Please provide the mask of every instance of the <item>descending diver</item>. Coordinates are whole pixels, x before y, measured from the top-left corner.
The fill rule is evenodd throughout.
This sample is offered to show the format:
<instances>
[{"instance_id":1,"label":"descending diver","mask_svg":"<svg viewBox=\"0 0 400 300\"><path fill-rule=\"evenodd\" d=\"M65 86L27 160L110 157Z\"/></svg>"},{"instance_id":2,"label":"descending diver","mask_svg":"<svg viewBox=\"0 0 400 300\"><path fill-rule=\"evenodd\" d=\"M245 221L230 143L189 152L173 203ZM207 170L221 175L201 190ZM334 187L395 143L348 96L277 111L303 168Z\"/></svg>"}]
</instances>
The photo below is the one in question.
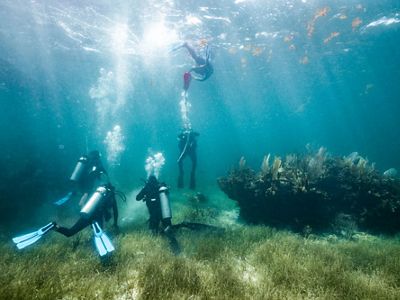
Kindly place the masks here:
<instances>
[{"instance_id":1,"label":"descending diver","mask_svg":"<svg viewBox=\"0 0 400 300\"><path fill-rule=\"evenodd\" d=\"M190 176L190 188L195 190L196 184L195 175L197 164L197 140L196 140L199 135L200 134L191 130L193 129L184 129L178 136L178 147L180 151L180 155L177 161L179 166L178 188L183 188L184 184L183 185L184 174L183 161L186 156L190 157L192 165Z\"/></svg>"},{"instance_id":2,"label":"descending diver","mask_svg":"<svg viewBox=\"0 0 400 300\"><path fill-rule=\"evenodd\" d=\"M179 253L179 246L173 234L171 221L172 217L171 209L168 197L168 189L164 183L160 183L154 175L150 175L145 185L136 197L136 201L145 201L150 215L149 222L149 228L154 235L160 233L160 221L162 225L161 233L165 235L168 239L171 245L172 249L174 253Z\"/></svg>"},{"instance_id":3,"label":"descending diver","mask_svg":"<svg viewBox=\"0 0 400 300\"><path fill-rule=\"evenodd\" d=\"M212 65L210 61L210 49L208 45L206 45L205 52L205 57L199 56L191 46L186 42L176 48L173 50L177 50L183 47L186 48L195 62L197 64L188 71L184 73L183 77L184 81L184 90L187 91L190 85L191 79L193 78L198 81L204 81L208 79L212 75L214 70Z\"/></svg>"}]
</instances>

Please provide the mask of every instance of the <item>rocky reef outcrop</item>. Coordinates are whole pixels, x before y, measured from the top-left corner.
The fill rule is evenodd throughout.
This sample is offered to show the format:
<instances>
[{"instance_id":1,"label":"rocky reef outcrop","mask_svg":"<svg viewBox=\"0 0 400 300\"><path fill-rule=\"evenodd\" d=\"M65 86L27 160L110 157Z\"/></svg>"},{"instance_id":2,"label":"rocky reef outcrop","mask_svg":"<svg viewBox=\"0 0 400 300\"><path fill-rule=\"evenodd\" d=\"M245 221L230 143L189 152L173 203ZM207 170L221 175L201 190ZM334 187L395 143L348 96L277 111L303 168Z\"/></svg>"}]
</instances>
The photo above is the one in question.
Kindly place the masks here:
<instances>
[{"instance_id":1,"label":"rocky reef outcrop","mask_svg":"<svg viewBox=\"0 0 400 300\"><path fill-rule=\"evenodd\" d=\"M308 230L317 231L329 231L342 223L350 224L358 229L374 232L393 233L400 231L400 180L386 173L382 174L376 170L374 166L356 152L344 157L335 157L328 154L325 148L321 148L313 153L298 155L290 154L284 160L277 156L272 160L270 155L264 157L261 168L258 172L246 166L246 160L242 157L237 168L233 170L226 176L218 179L219 186L231 199L237 202L240 208L240 215L242 219L250 223L263 224L300 231Z\"/></svg>"}]
</instances>

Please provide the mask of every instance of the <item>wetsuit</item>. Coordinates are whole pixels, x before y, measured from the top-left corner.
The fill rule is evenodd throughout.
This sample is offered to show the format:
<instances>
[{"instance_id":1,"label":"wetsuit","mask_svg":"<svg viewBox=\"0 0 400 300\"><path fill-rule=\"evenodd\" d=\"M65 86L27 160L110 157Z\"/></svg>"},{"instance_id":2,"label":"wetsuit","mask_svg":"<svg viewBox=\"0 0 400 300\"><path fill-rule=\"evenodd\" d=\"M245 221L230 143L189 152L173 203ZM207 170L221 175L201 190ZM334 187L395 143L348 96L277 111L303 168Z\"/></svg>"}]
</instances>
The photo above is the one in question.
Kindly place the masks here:
<instances>
[{"instance_id":1,"label":"wetsuit","mask_svg":"<svg viewBox=\"0 0 400 300\"><path fill-rule=\"evenodd\" d=\"M210 61L210 49L207 45L204 53L206 53L204 58L196 54L195 50L185 42L182 46L186 48L196 64L196 66L192 67L189 71L184 73L184 90L187 91L189 87L191 79L192 78L198 81L204 81L208 79L213 73L214 69Z\"/></svg>"},{"instance_id":2,"label":"wetsuit","mask_svg":"<svg viewBox=\"0 0 400 300\"><path fill-rule=\"evenodd\" d=\"M162 224L163 230L167 229L171 224L171 218L162 219L162 216L160 198L160 194L159 190L161 186L165 186L164 184L160 184L154 176L150 176L146 184L139 193L136 197L137 202L142 200L145 201L149 212L150 217L149 222L149 228L152 232L157 233L159 229L160 221Z\"/></svg>"},{"instance_id":3,"label":"wetsuit","mask_svg":"<svg viewBox=\"0 0 400 300\"><path fill-rule=\"evenodd\" d=\"M192 131L185 131L178 135L178 147L180 151L180 156L178 159L179 172L178 181L178 187L183 189L184 183L184 173L183 162L185 157L188 155L192 163L192 166L190 176L190 188L195 190L196 184L195 175L197 164L197 141L196 139L199 135L199 133Z\"/></svg>"},{"instance_id":4,"label":"wetsuit","mask_svg":"<svg viewBox=\"0 0 400 300\"><path fill-rule=\"evenodd\" d=\"M171 221L171 217L163 218L162 213L161 207L160 192L160 188L165 187L165 184L160 184L154 175L151 175L145 185L136 197L136 201L145 201L150 215L149 224L149 229L155 234L160 233L159 226L161 221L162 227L161 233L168 239L172 251L177 255L180 251L180 247L173 233Z\"/></svg>"}]
</instances>

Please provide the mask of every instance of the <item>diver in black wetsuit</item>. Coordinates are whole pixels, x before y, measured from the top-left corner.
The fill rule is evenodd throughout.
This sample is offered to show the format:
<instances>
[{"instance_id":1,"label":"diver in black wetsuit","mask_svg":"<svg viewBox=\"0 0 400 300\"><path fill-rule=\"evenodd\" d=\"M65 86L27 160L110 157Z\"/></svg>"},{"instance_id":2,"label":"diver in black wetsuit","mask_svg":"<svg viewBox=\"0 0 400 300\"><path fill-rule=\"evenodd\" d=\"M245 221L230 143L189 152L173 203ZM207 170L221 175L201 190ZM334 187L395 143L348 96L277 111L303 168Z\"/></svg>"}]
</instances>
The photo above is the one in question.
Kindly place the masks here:
<instances>
[{"instance_id":1,"label":"diver in black wetsuit","mask_svg":"<svg viewBox=\"0 0 400 300\"><path fill-rule=\"evenodd\" d=\"M173 253L177 254L181 251L178 243L174 235L171 222L172 216L170 205L168 197L168 189L164 183L159 183L157 179L154 175L150 175L145 185L136 197L136 201L145 201L150 215L149 224L149 228L154 235L160 233L160 221L162 225L161 233L166 236L169 241Z\"/></svg>"},{"instance_id":2,"label":"diver in black wetsuit","mask_svg":"<svg viewBox=\"0 0 400 300\"><path fill-rule=\"evenodd\" d=\"M89 152L87 156L82 156L79 160L70 179L76 185L75 192L79 191L82 195L78 205L83 206L87 199L90 194L94 192L94 188L96 188L99 182L104 181L104 176L108 177L107 173L101 161L100 154L98 151L94 150L94 151Z\"/></svg>"},{"instance_id":3,"label":"diver in black wetsuit","mask_svg":"<svg viewBox=\"0 0 400 300\"><path fill-rule=\"evenodd\" d=\"M101 161L99 151L91 151L87 156L83 156L79 159L74 171L70 179L71 181L76 183L77 188L82 195L79 203L82 208L80 213L81 215L77 222L70 229L56 225L55 226L55 230L69 237L75 234L94 222L98 223L100 227L103 227L104 221L108 221L111 217L110 209L113 209L114 228L118 231L118 209L115 196L115 188L111 185L106 171Z\"/></svg>"},{"instance_id":4,"label":"diver in black wetsuit","mask_svg":"<svg viewBox=\"0 0 400 300\"><path fill-rule=\"evenodd\" d=\"M196 184L195 175L197 164L197 140L196 140L200 133L195 132L190 129L186 129L181 132L178 136L178 146L180 153L180 155L177 161L178 163L179 169L178 184L178 188L183 188L184 184L183 183L184 179L183 160L187 155L191 159L192 165L190 176L190 183L189 187L192 189L196 189Z\"/></svg>"},{"instance_id":5,"label":"diver in black wetsuit","mask_svg":"<svg viewBox=\"0 0 400 300\"><path fill-rule=\"evenodd\" d=\"M184 81L184 90L187 91L190 85L191 79L193 78L198 81L204 81L208 79L213 73L214 69L210 61L210 49L208 45L206 45L205 52L205 57L198 55L192 47L186 42L180 46L175 49L178 49L183 47L187 49L193 60L195 61L196 65L187 72L185 72L183 77Z\"/></svg>"},{"instance_id":6,"label":"diver in black wetsuit","mask_svg":"<svg viewBox=\"0 0 400 300\"><path fill-rule=\"evenodd\" d=\"M150 215L149 224L149 229L154 233L158 233L159 229L160 221L162 224L163 231L170 229L172 216L170 208L168 203L166 203L167 207L162 207L161 202L160 196L161 192L168 193L168 191L164 183L159 183L157 179L154 175L150 175L145 185L136 197L137 201L145 200Z\"/></svg>"},{"instance_id":7,"label":"diver in black wetsuit","mask_svg":"<svg viewBox=\"0 0 400 300\"><path fill-rule=\"evenodd\" d=\"M92 225L95 240L95 244L101 258L115 249L107 235L102 230L105 221L107 221L111 218L111 214L110 210L113 209L114 223L114 227L118 233L118 212L116 200L116 195L120 196L123 200L126 200L125 196L114 188L110 183L106 172L100 161L100 154L96 151L92 151L86 156L82 156L79 160L70 179L76 183L83 195L81 201L86 200L87 196L91 194L90 198L83 206L80 212L80 217L77 221L71 228L61 227L55 221L50 223L33 232L13 238L13 241L16 245L18 249L22 249L37 242L41 237L50 231L54 230L68 237L72 236L88 226ZM70 192L67 196L59 200L54 204L61 205L67 201L72 196L73 192ZM95 187L95 192L91 193Z\"/></svg>"}]
</instances>

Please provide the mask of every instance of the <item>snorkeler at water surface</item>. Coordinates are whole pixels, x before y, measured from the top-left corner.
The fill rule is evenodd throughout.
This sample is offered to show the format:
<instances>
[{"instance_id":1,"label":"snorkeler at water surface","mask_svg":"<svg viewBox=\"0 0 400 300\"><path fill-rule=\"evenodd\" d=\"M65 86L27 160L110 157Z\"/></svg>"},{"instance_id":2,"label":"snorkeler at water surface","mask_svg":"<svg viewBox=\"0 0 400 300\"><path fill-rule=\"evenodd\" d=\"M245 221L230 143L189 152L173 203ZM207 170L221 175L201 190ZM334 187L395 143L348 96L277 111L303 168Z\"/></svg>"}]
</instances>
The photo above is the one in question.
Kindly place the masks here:
<instances>
[{"instance_id":1,"label":"snorkeler at water surface","mask_svg":"<svg viewBox=\"0 0 400 300\"><path fill-rule=\"evenodd\" d=\"M198 55L192 47L186 42L174 49L174 51L184 47L186 48L195 62L197 64L188 71L184 73L183 77L184 83L184 90L187 91L189 87L192 78L198 81L204 81L208 79L212 75L214 70L212 65L210 62L210 47L206 44L205 53L205 57Z\"/></svg>"}]
</instances>

